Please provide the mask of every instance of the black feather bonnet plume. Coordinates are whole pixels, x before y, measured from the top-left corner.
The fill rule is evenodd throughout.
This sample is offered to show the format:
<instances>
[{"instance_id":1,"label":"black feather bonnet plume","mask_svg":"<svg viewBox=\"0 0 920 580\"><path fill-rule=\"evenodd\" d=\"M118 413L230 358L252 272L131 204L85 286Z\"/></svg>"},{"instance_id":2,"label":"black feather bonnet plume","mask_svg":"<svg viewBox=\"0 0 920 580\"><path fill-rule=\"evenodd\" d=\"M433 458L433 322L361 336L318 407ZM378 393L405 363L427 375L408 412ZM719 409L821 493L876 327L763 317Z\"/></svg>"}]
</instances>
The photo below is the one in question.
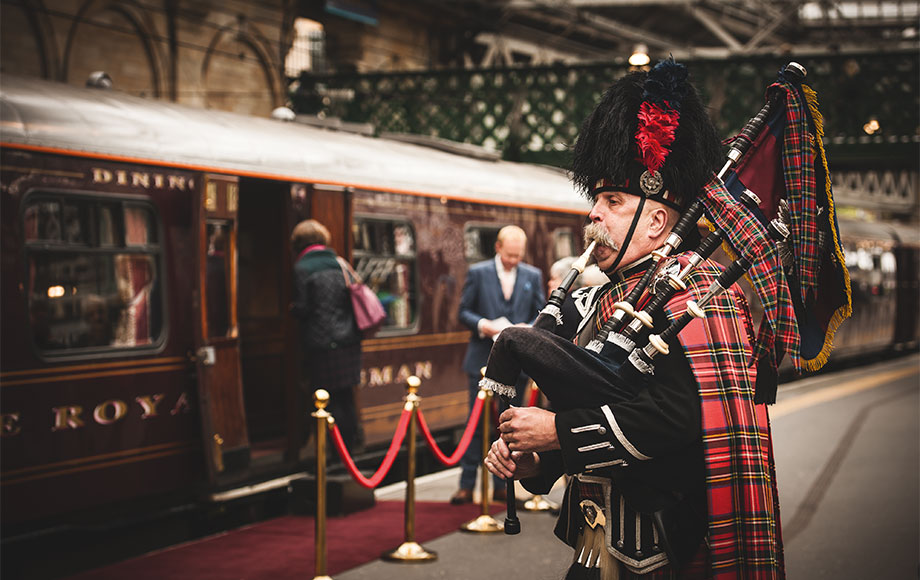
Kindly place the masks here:
<instances>
[{"instance_id":1,"label":"black feather bonnet plume","mask_svg":"<svg viewBox=\"0 0 920 580\"><path fill-rule=\"evenodd\" d=\"M591 200L598 191L615 189L657 200L680 210L686 209L721 164L721 146L719 137L694 87L688 83L688 69L671 58L658 63L649 73L637 72L628 74L614 83L605 93L597 106L584 122L575 147L571 175L576 187Z\"/></svg>"}]
</instances>

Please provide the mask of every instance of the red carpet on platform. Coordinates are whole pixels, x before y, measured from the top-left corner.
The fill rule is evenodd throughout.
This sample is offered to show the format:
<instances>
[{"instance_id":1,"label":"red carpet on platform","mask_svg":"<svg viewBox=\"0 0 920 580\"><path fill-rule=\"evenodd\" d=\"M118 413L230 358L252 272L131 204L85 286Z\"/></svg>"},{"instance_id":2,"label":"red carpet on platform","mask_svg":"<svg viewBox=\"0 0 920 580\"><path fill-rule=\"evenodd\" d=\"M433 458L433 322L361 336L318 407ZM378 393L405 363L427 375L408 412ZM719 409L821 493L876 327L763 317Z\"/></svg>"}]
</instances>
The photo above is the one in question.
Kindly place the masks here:
<instances>
[{"instance_id":1,"label":"red carpet on platform","mask_svg":"<svg viewBox=\"0 0 920 580\"><path fill-rule=\"evenodd\" d=\"M133 580L161 580L165 578L193 578L197 580L279 580L313 578L315 570L314 517L286 516L227 532L72 576L70 580L109 580L129 578ZM327 574L332 575L378 559L384 552L397 548L405 539L404 501L380 501L373 508L344 516L327 518ZM457 530L464 523L480 515L482 507L476 504L454 506L444 502L417 502L415 516L415 540L421 544ZM494 514L504 510L504 503L490 505L490 512Z\"/></svg>"}]
</instances>

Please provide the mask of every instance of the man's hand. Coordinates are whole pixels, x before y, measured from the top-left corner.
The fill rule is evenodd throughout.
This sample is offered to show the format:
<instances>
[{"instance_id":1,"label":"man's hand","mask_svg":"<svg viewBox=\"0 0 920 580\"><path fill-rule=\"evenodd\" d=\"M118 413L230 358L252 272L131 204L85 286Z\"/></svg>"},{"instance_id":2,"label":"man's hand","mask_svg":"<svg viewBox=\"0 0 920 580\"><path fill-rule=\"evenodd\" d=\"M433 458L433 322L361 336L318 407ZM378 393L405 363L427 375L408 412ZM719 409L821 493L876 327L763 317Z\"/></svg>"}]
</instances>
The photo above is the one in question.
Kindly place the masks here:
<instances>
[{"instance_id":1,"label":"man's hand","mask_svg":"<svg viewBox=\"0 0 920 580\"><path fill-rule=\"evenodd\" d=\"M486 338L490 338L499 333L504 328L492 320L487 319L483 319L479 326L479 330L482 336Z\"/></svg>"},{"instance_id":2,"label":"man's hand","mask_svg":"<svg viewBox=\"0 0 920 580\"><path fill-rule=\"evenodd\" d=\"M502 439L497 439L492 445L484 461L484 465L489 471L503 479L522 479L536 476L539 472L539 458L536 453L528 452L511 452Z\"/></svg>"},{"instance_id":3,"label":"man's hand","mask_svg":"<svg viewBox=\"0 0 920 580\"><path fill-rule=\"evenodd\" d=\"M559 449L560 446L555 427L555 414L543 409L532 407L513 407L506 410L500 415L498 428L501 435L501 439L509 449L515 452L538 452Z\"/></svg>"}]
</instances>

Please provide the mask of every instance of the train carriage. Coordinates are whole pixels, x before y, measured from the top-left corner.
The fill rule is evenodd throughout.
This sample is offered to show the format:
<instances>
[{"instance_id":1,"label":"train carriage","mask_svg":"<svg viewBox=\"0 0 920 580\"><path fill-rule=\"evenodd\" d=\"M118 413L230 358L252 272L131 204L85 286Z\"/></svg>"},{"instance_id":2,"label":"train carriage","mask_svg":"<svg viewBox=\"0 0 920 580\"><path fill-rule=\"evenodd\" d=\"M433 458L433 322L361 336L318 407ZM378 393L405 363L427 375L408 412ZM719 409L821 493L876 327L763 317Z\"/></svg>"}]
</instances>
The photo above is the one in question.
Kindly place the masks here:
<instances>
[{"instance_id":1,"label":"train carriage","mask_svg":"<svg viewBox=\"0 0 920 580\"><path fill-rule=\"evenodd\" d=\"M421 376L426 416L433 429L457 428L467 417L467 393L460 362L470 334L456 319L459 296L468 263L490 256L498 228L519 223L530 235L528 259L546 271L554 259L581 251L580 231L586 208L561 171L445 152L433 148L273 120L189 108L97 90L5 76L0 96L2 120L2 313L0 379L2 521L5 535L138 500L163 497L212 498L242 485L293 474L305 467L297 458L306 433L309 391L300 384L297 340L289 310L292 260L288 234L298 221L312 216L329 226L336 251L348 257L386 305L388 317L380 333L366 340L359 401L368 445L388 443L402 407L406 375Z\"/></svg>"},{"instance_id":2,"label":"train carriage","mask_svg":"<svg viewBox=\"0 0 920 580\"><path fill-rule=\"evenodd\" d=\"M588 208L560 170L500 161L481 152L471 155L278 120L260 119L5 75L0 93L0 513L4 539L61 524L103 520L120 511L151 509L184 500L220 501L246 485L268 481L282 484L305 467L299 456L307 428L310 388L301 384L296 333L290 314L292 254L288 237L295 223L312 216L329 226L336 251L348 257L387 307L383 330L365 342L359 403L368 446L388 444L401 409L406 376L421 376L424 415L434 430L457 430L467 417L466 379L460 365L470 332L456 320L460 293L469 263L491 256L497 229L510 222L524 227L529 237L527 260L545 271L556 258L581 253L580 231ZM916 230L841 220L841 235L854 288L854 318L838 331L836 357L917 343L919 254Z\"/></svg>"}]
</instances>

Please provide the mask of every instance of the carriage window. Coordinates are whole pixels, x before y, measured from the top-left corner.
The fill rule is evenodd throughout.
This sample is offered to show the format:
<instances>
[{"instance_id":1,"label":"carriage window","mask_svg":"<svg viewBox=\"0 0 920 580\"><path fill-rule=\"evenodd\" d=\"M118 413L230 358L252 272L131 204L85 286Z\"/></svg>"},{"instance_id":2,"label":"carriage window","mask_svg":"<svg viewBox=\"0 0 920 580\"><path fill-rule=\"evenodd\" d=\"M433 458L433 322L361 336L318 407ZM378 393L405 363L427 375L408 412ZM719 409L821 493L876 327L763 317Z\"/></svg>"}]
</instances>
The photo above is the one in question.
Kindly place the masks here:
<instances>
[{"instance_id":1,"label":"carriage window","mask_svg":"<svg viewBox=\"0 0 920 580\"><path fill-rule=\"evenodd\" d=\"M353 224L354 250L354 267L365 283L375 292L388 313L382 329L392 330L412 327L416 323L418 311L415 231L407 221L381 219L356 216Z\"/></svg>"},{"instance_id":2,"label":"carriage window","mask_svg":"<svg viewBox=\"0 0 920 580\"><path fill-rule=\"evenodd\" d=\"M228 285L228 276L230 255L227 251L227 234L230 230L232 223L226 220L214 220L207 223L207 235L208 243L206 263L206 302L208 325L208 336L213 337L227 336L230 316L229 303L230 289Z\"/></svg>"},{"instance_id":3,"label":"carriage window","mask_svg":"<svg viewBox=\"0 0 920 580\"><path fill-rule=\"evenodd\" d=\"M40 351L70 353L75 349L131 348L149 345L157 341L162 327L160 294L161 284L159 273L160 252L155 215L150 206L134 203L114 203L79 197L32 196L23 211L23 227L27 258L27 296L33 342Z\"/></svg>"},{"instance_id":4,"label":"carriage window","mask_svg":"<svg viewBox=\"0 0 920 580\"><path fill-rule=\"evenodd\" d=\"M464 251L467 262L477 262L494 257L495 253L495 244L497 240L498 233L502 226L486 225L473 225L467 224L464 229Z\"/></svg>"}]
</instances>

